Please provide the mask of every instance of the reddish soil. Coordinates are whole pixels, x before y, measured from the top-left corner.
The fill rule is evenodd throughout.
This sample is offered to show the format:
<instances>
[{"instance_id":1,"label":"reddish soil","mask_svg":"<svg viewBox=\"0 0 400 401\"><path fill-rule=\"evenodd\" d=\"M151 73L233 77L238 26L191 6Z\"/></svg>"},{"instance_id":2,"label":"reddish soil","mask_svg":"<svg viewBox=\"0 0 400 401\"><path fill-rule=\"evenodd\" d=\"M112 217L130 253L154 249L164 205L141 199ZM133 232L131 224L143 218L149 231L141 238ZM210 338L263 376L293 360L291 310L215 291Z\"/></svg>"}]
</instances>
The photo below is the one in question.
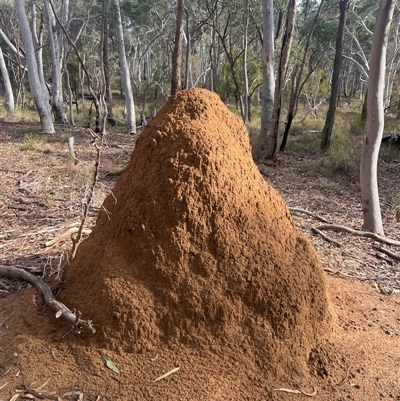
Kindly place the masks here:
<instances>
[{"instance_id":1,"label":"reddish soil","mask_svg":"<svg viewBox=\"0 0 400 401\"><path fill-rule=\"evenodd\" d=\"M0 399L39 393L50 399L86 399L275 400L304 399L316 390L318 400L355 400L400 399L399 369L400 365L400 300L398 294L384 295L399 288L399 263L375 258L369 239L328 233L346 244L338 249L318 237L310 237L322 258L322 266L307 237L299 232L278 193L264 181L252 161L247 136L239 121L224 108L216 96L200 90L188 97L184 92L168 103L139 139L130 163L106 201L90 237L83 242L67 272L67 286L60 299L93 320L98 333L75 333L67 323L56 319L50 308L43 308L37 289L16 280L0 279ZM2 265L46 266L46 281L57 282L59 254L70 248L69 240L43 250L43 242L66 231L66 227L79 220L82 173L95 155L84 132L74 132L80 165L73 167L65 151L65 135L42 147L47 138L41 135L39 150L26 149L26 127L3 123L0 129L2 195L0 207ZM329 219L358 228L359 210L350 210L357 188L350 183L340 195L332 189L313 187L312 169L297 154L282 155L280 165L261 167L289 205L306 208ZM126 162L134 145L121 135L112 134L103 152L98 199L114 184L107 172ZM295 224L308 234L315 220L310 216L295 213ZM399 221L389 217L384 223L392 237L399 239ZM119 374L107 368L101 355L107 355L120 370ZM385 182L395 182L392 168L383 171ZM178 366L180 370L155 383L158 376ZM98 214L91 212L89 222L92 226ZM302 173L290 181L294 168ZM388 186L388 200L393 186ZM293 393L273 389L298 391Z\"/></svg>"}]
</instances>

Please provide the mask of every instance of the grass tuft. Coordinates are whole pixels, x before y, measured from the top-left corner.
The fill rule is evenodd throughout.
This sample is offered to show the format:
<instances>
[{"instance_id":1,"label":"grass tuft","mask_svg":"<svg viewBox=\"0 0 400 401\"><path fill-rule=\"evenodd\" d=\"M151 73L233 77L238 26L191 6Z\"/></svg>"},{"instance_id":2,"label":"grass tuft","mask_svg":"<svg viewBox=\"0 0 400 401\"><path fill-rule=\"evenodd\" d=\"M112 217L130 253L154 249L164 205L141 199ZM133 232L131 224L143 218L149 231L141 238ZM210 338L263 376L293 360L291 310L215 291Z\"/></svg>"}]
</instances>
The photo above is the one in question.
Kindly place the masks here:
<instances>
[{"instance_id":1,"label":"grass tuft","mask_svg":"<svg viewBox=\"0 0 400 401\"><path fill-rule=\"evenodd\" d=\"M32 151L34 151L38 149L39 145L39 141L36 136L32 131L31 133L29 133L25 136L25 140L23 144L21 146L21 150Z\"/></svg>"}]
</instances>

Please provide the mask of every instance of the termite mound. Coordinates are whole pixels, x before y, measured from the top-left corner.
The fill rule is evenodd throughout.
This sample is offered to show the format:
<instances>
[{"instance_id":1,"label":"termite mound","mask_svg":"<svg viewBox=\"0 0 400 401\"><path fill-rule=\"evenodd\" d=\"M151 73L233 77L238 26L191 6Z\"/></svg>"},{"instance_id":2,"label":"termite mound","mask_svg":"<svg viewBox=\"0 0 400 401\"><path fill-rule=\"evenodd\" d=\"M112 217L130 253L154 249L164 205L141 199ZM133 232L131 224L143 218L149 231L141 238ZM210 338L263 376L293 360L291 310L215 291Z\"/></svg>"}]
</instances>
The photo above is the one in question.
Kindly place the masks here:
<instances>
[{"instance_id":1,"label":"termite mound","mask_svg":"<svg viewBox=\"0 0 400 401\"><path fill-rule=\"evenodd\" d=\"M276 376L293 369L299 371L306 369L310 352L326 337L331 327L331 318L320 261L310 242L295 226L287 207L278 193L264 180L252 159L247 130L241 121L228 110L216 94L203 89L189 89L172 96L139 137L129 165L117 182L112 194L106 200L90 237L82 243L67 272L67 288L62 296L65 302L92 319L98 333L93 341L101 346L126 352L144 352L161 346L200 347L247 361Z\"/></svg>"}]
</instances>

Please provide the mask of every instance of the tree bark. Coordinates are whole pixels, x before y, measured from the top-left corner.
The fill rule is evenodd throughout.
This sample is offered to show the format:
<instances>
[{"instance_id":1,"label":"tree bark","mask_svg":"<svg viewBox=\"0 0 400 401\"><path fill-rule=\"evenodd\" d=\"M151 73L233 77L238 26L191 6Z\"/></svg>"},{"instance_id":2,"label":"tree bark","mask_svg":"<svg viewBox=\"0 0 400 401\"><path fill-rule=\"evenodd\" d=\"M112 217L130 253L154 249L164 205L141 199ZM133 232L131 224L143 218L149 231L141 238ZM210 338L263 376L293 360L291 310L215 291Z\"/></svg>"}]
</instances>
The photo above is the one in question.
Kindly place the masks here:
<instances>
[{"instance_id":1,"label":"tree bark","mask_svg":"<svg viewBox=\"0 0 400 401\"><path fill-rule=\"evenodd\" d=\"M188 10L185 7L186 23L186 48L185 69L185 83L184 88L187 89L189 88L189 76L190 62L191 42L190 26L189 25L190 18Z\"/></svg>"},{"instance_id":2,"label":"tree bark","mask_svg":"<svg viewBox=\"0 0 400 401\"><path fill-rule=\"evenodd\" d=\"M184 0L178 0L177 5L176 25L175 40L173 52L172 57L172 67L171 90L171 95L173 95L177 92L181 90L181 76L182 54L182 49L183 27L184 4Z\"/></svg>"},{"instance_id":3,"label":"tree bark","mask_svg":"<svg viewBox=\"0 0 400 401\"><path fill-rule=\"evenodd\" d=\"M268 143L271 132L272 122L272 114L274 102L275 85L274 70L274 25L273 4L273 0L263 0L263 41L262 58L263 74L262 97L262 103L261 126L260 134L258 140L256 152L256 158L260 161L265 161L268 157Z\"/></svg>"},{"instance_id":4,"label":"tree bark","mask_svg":"<svg viewBox=\"0 0 400 401\"><path fill-rule=\"evenodd\" d=\"M127 61L126 56L123 32L122 21L120 9L120 4L119 0L113 0L116 8L117 20L117 25L116 34L118 46L120 67L121 78L123 85L124 92L126 105L127 127L127 134L136 134L136 123L135 110L132 87L130 75Z\"/></svg>"},{"instance_id":5,"label":"tree bark","mask_svg":"<svg viewBox=\"0 0 400 401\"><path fill-rule=\"evenodd\" d=\"M31 15L31 33L33 44L35 51L35 55L37 66L37 70L40 82L47 97L47 100L49 100L49 94L44 75L43 60L43 17L42 12L39 19L37 14L36 5L32 2ZM39 29L37 29L37 20L40 20Z\"/></svg>"},{"instance_id":6,"label":"tree bark","mask_svg":"<svg viewBox=\"0 0 400 401\"><path fill-rule=\"evenodd\" d=\"M247 64L248 44L248 38L249 16L249 0L246 0L245 23L245 27L243 39L243 69L244 89L243 104L244 108L243 113L243 121L246 126L249 121L249 84Z\"/></svg>"},{"instance_id":7,"label":"tree bark","mask_svg":"<svg viewBox=\"0 0 400 401\"><path fill-rule=\"evenodd\" d=\"M105 87L105 101L107 105L107 122L111 124L111 125L115 125L115 121L113 113L113 102L112 97L111 82L109 62L108 39L109 33L108 8L106 7L103 12L103 34L104 38L103 40L102 59L104 73Z\"/></svg>"},{"instance_id":8,"label":"tree bark","mask_svg":"<svg viewBox=\"0 0 400 401\"><path fill-rule=\"evenodd\" d=\"M14 2L20 26L21 35L25 45L25 53L28 70L28 77L33 97L41 122L42 130L47 133L54 133L54 127L47 99L49 99L40 81L37 66L35 55L35 51L26 13L23 0L14 0Z\"/></svg>"},{"instance_id":9,"label":"tree bark","mask_svg":"<svg viewBox=\"0 0 400 401\"><path fill-rule=\"evenodd\" d=\"M279 133L279 123L281 112L281 103L282 93L284 89L284 81L285 83L287 69L293 36L293 33L297 10L296 7L296 0L290 0L288 6L285 31L283 40L280 60L275 89L275 97L272 118L272 126L270 138L268 142L268 158L275 159L278 151Z\"/></svg>"},{"instance_id":10,"label":"tree bark","mask_svg":"<svg viewBox=\"0 0 400 401\"><path fill-rule=\"evenodd\" d=\"M2 76L5 89L5 106L8 113L12 113L15 111L14 98L12 87L7 68L1 47L0 48L0 69Z\"/></svg>"},{"instance_id":11,"label":"tree bark","mask_svg":"<svg viewBox=\"0 0 400 401\"><path fill-rule=\"evenodd\" d=\"M55 28L55 21L52 9L50 7L48 0L44 0L44 8L47 28L51 62L52 70L51 92L50 101L56 123L64 124L67 123L67 119L64 106L62 87L62 76L61 72L62 66L62 59L59 46L59 40Z\"/></svg>"},{"instance_id":12,"label":"tree bark","mask_svg":"<svg viewBox=\"0 0 400 401\"><path fill-rule=\"evenodd\" d=\"M308 34L306 43L301 64L296 66L293 76L292 91L290 99L285 128L282 142L279 150L283 152L286 146L288 136L291 126L293 120L297 112L298 102L300 91L304 82L301 81L305 64L314 30L316 25L324 3L324 0L321 0L319 6Z\"/></svg>"},{"instance_id":13,"label":"tree bark","mask_svg":"<svg viewBox=\"0 0 400 401\"><path fill-rule=\"evenodd\" d=\"M347 12L350 0L339 0L340 13L339 24L337 33L334 64L331 87L331 93L328 111L322 134L321 149L328 149L330 145L330 141L333 129L334 122L338 99L339 94L341 65L342 64L343 44L344 34Z\"/></svg>"},{"instance_id":14,"label":"tree bark","mask_svg":"<svg viewBox=\"0 0 400 401\"><path fill-rule=\"evenodd\" d=\"M377 168L379 151L384 127L384 96L386 55L389 31L393 15L395 4L395 0L381 0L380 3L372 43L367 101L367 131L360 166L360 174L361 196L363 215L363 229L373 232L380 235L384 235L379 199L377 176Z\"/></svg>"}]
</instances>

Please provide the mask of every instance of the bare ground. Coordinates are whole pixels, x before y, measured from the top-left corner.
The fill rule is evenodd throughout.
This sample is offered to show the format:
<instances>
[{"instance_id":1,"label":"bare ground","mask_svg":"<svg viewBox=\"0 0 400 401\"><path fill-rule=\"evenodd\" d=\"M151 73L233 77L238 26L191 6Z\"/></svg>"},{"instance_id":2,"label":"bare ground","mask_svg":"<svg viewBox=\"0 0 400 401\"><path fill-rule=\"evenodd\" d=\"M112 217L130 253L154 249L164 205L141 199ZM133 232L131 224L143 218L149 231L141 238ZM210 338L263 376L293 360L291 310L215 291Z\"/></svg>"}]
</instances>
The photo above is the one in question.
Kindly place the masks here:
<instances>
[{"instance_id":1,"label":"bare ground","mask_svg":"<svg viewBox=\"0 0 400 401\"><path fill-rule=\"evenodd\" d=\"M315 216L293 211L297 226L310 237L322 260L335 319L335 329L330 342L310 356L310 371L299 377L288 375L271 387L266 385L260 372L253 367L241 367L239 361L228 360L222 355L204 355L195 349L184 356L176 349L163 349L154 355L139 354L133 365L131 355L109 355L122 372L118 376L104 365L100 350L87 347L81 338L70 332L68 325L55 319L50 309L44 307L36 289L26 282L0 277L0 400L30 398L99 400L104 399L123 400L142 399L219 400L298 400L313 396L319 400L400 400L400 262L374 249L374 245L383 246L370 239L341 232L323 231L331 238L343 245L337 246L312 233L311 228L322 224ZM92 179L95 150L85 129L58 127L56 136L42 135L36 125L0 122L0 216L0 265L36 267L50 284L57 285L60 273L60 259L68 259L72 241L65 239L53 246L45 246L46 242L58 237L80 222L83 203ZM290 207L306 210L335 224L360 229L362 222L357 175L350 171L329 172L324 156L312 151L290 151L280 156L278 163L260 167L261 171L280 193ZM118 171L126 166L134 145L132 138L112 131L107 137L106 146L102 147L99 179L86 226L90 228L94 223L104 197L112 190ZM400 240L400 192L398 183L400 156L398 151L389 160L381 157L379 167L380 196L387 237ZM74 135L79 164L75 166L68 153L67 137ZM181 370L154 384L153 379L179 365ZM386 249L399 254L400 247L384 245Z\"/></svg>"}]
</instances>

